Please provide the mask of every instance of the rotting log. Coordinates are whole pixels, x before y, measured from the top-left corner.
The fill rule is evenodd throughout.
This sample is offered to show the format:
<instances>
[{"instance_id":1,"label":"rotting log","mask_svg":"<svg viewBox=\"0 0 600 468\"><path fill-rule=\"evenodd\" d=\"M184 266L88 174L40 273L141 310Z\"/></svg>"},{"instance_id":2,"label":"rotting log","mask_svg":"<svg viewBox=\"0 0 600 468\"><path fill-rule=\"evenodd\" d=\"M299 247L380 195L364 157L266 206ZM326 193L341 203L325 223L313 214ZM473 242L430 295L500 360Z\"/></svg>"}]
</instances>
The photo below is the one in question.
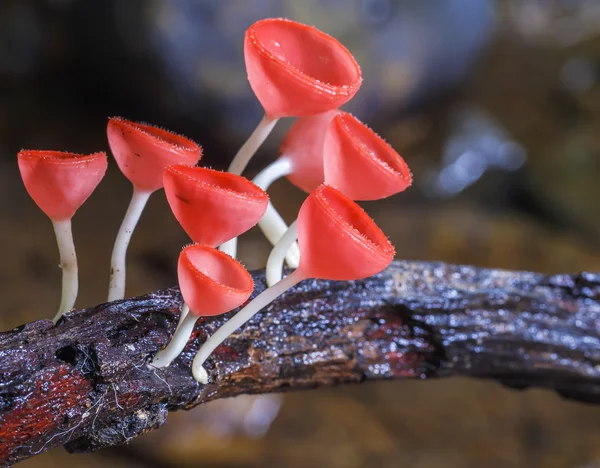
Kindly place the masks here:
<instances>
[{"instance_id":1,"label":"rotting log","mask_svg":"<svg viewBox=\"0 0 600 468\"><path fill-rule=\"evenodd\" d=\"M464 376L493 379L514 388L543 387L588 403L600 403L600 274L545 275L422 262L394 262L386 271L374 277L354 282L305 281L281 297L222 345L206 363L211 382L205 387L192 380L190 362L199 346L229 315L200 320L184 353L167 369L152 369L148 364L155 352L166 345L176 325L181 304L180 292L173 288L68 314L54 327L49 319L34 322L0 334L0 464L9 465L63 444L71 452L89 451L121 444L164 424L169 411L189 408L211 400L243 394L262 393L382 379L429 378ZM264 289L263 273L254 273L258 293Z\"/></svg>"}]
</instances>

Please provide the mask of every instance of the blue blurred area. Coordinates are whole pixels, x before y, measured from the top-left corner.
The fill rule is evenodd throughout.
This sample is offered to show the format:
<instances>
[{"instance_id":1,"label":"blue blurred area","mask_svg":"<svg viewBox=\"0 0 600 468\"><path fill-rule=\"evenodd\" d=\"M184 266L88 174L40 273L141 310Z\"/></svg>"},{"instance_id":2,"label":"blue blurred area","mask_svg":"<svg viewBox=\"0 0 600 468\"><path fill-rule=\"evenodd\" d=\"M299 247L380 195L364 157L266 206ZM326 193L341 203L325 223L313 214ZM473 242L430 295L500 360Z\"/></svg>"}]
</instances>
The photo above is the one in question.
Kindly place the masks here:
<instances>
[{"instance_id":1,"label":"blue blurred area","mask_svg":"<svg viewBox=\"0 0 600 468\"><path fill-rule=\"evenodd\" d=\"M469 71L474 60L489 38L494 20L492 2L487 0L399 0L358 0L354 1L332 0L254 0L229 2L182 0L161 0L150 14L150 34L157 54L180 97L178 103L193 112L201 112L201 96L208 92L220 102L225 116L236 131L248 132L255 124L261 109L251 93L242 70L243 58L242 42L245 29L253 22L265 16L284 16L314 25L340 39L357 57L363 69L365 82L358 96L346 108L369 120L381 112L390 113L430 97L438 91L459 82Z\"/></svg>"},{"instance_id":2,"label":"blue blurred area","mask_svg":"<svg viewBox=\"0 0 600 468\"><path fill-rule=\"evenodd\" d=\"M494 13L492 0L196 0L107 0L99 3L80 0L4 0L0 6L0 96L7 96L0 103L0 116L16 112L11 106L21 106L18 114L39 113L40 108L23 109L23 95L31 96L43 108L52 107L55 115L75 115L81 125L88 115L94 120L115 114L152 121L182 130L204 128L198 138L211 136L215 132L237 140L246 135L258 120L261 110L246 81L242 48L244 31L256 19L272 16L283 16L315 25L338 38L356 55L364 70L364 87L347 108L367 120L389 116L409 106L415 106L458 82L466 75L489 38L494 24ZM3 129L0 118L0 137L7 133L9 139L18 128Z\"/></svg>"}]
</instances>

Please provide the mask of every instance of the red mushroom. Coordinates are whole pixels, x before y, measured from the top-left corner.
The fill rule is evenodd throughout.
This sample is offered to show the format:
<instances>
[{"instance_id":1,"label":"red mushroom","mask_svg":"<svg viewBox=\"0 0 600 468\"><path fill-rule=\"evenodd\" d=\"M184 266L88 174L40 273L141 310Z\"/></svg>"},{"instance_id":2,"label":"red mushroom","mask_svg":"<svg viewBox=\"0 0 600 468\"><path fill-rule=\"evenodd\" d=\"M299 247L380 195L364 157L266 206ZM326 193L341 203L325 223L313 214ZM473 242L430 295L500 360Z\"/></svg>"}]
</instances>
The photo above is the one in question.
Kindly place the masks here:
<instances>
[{"instance_id":1,"label":"red mushroom","mask_svg":"<svg viewBox=\"0 0 600 468\"><path fill-rule=\"evenodd\" d=\"M72 235L71 220L75 213L95 189L105 174L107 166L107 158L104 152L85 155L55 151L23 150L18 153L18 164L25 187L36 204L52 221L58 244L60 257L60 265L63 271L61 300L58 310L53 320L55 324L63 314L73 308L78 292L78 271L76 253Z\"/></svg>"},{"instance_id":2,"label":"red mushroom","mask_svg":"<svg viewBox=\"0 0 600 468\"><path fill-rule=\"evenodd\" d=\"M201 157L202 153L201 147L185 137L147 124L133 122L119 117L113 117L108 121L107 132L108 140L114 156L121 171L133 184L133 195L114 244L111 260L111 271L108 297L109 301L121 299L125 296L125 261L127 249L133 232L150 195L163 186L163 170L168 165L176 163L195 165Z\"/></svg>"},{"instance_id":3,"label":"red mushroom","mask_svg":"<svg viewBox=\"0 0 600 468\"><path fill-rule=\"evenodd\" d=\"M390 145L372 130L351 114L345 112L335 115L329 125L324 141L324 151L323 166L325 183L341 191L347 196L354 200L376 200L385 198L406 190L412 183L412 175L406 163Z\"/></svg>"},{"instance_id":4,"label":"red mushroom","mask_svg":"<svg viewBox=\"0 0 600 468\"><path fill-rule=\"evenodd\" d=\"M202 365L210 355L228 336L276 298L302 280L309 278L316 278L334 280L353 280L371 276L385 269L391 262L395 253L394 248L385 235L362 209L339 191L323 184L310 194L300 209L297 222L293 224L290 230L295 230L297 225L298 238L301 254L299 267L288 276L263 292L215 332L203 345L194 359L192 373L199 382L207 383L208 376ZM287 234L280 242L285 243Z\"/></svg>"},{"instance_id":5,"label":"red mushroom","mask_svg":"<svg viewBox=\"0 0 600 468\"><path fill-rule=\"evenodd\" d=\"M164 186L167 199L175 216L186 232L194 242L215 247L224 242L243 233L255 225L265 212L269 199L266 192L242 176L200 167L191 167L183 165L171 165L164 170Z\"/></svg>"},{"instance_id":6,"label":"red mushroom","mask_svg":"<svg viewBox=\"0 0 600 468\"><path fill-rule=\"evenodd\" d=\"M168 166L164 171L164 186L167 199L174 215L186 232L194 242L215 247L245 232L256 224L263 215L269 202L268 194L244 177L232 174L199 167L192 167L179 164ZM180 318L180 325L186 317L188 310L184 305Z\"/></svg>"},{"instance_id":7,"label":"red mushroom","mask_svg":"<svg viewBox=\"0 0 600 468\"><path fill-rule=\"evenodd\" d=\"M376 133L351 114L341 111L333 111L318 116L299 119L290 130L282 146L281 155L276 162L259 173L254 181L264 188L264 179L269 183L279 176L285 175L293 184L306 191L314 190L320 181L337 189L353 200L375 200L385 198L407 189L412 182L412 175L404 159ZM274 208L271 205L258 225L273 244L281 238L287 227ZM289 264L290 250L286 252L274 249L269 258L267 265L267 282L270 287L280 279L285 255ZM295 243L291 242L290 247L294 247Z\"/></svg>"},{"instance_id":8,"label":"red mushroom","mask_svg":"<svg viewBox=\"0 0 600 468\"><path fill-rule=\"evenodd\" d=\"M350 52L336 39L311 26L281 18L272 18L258 21L250 26L246 32L244 44L244 54L249 83L265 111L265 116L247 141L239 151L230 165L229 172L241 174L256 151L269 134L279 118L293 116L309 116L335 109L347 102L356 94L362 82L362 74L358 64Z\"/></svg>"},{"instance_id":9,"label":"red mushroom","mask_svg":"<svg viewBox=\"0 0 600 468\"><path fill-rule=\"evenodd\" d=\"M184 301L190 313L181 321L172 339L167 347L159 352L152 361L152 365L156 367L167 367L181 353L188 341L198 318L202 316L211 316L223 314L240 306L249 298L254 288L254 284L252 278L245 268L236 260L226 254L206 245L194 244L184 248L179 256L178 267L178 276L181 293Z\"/></svg>"}]
</instances>

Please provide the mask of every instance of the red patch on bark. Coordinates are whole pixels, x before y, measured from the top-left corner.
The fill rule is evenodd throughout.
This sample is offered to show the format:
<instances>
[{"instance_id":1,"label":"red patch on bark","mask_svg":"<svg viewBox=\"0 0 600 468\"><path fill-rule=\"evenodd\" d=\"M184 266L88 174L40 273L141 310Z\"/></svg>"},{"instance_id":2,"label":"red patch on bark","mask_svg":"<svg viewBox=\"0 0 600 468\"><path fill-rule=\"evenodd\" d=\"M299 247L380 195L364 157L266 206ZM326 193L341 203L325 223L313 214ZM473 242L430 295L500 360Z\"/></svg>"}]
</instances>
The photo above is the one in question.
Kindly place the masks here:
<instances>
[{"instance_id":1,"label":"red patch on bark","mask_svg":"<svg viewBox=\"0 0 600 468\"><path fill-rule=\"evenodd\" d=\"M5 413L0 420L0 460L6 460L15 448L43 435L47 437L49 432L58 428L62 423L63 417L71 408L81 407L82 411L91 389L90 383L77 371L68 366L62 366L57 369L47 370L37 377L36 390L23 399L19 398L13 409Z\"/></svg>"}]
</instances>

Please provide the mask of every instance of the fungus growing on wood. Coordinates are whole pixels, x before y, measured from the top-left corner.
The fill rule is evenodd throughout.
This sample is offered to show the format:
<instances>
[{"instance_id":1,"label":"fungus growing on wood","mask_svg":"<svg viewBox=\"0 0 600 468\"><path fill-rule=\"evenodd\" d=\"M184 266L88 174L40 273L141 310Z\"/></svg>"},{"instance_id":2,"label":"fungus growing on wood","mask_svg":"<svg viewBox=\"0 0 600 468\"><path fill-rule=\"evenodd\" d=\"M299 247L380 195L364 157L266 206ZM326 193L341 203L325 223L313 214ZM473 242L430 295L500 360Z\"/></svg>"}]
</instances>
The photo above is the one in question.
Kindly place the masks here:
<instances>
[{"instance_id":1,"label":"fungus growing on wood","mask_svg":"<svg viewBox=\"0 0 600 468\"><path fill-rule=\"evenodd\" d=\"M288 233L297 231L301 254L299 267L291 274L257 296L245 307L213 334L200 349L193 362L192 373L197 380L207 384L208 376L203 365L212 352L232 333L279 296L304 279L311 278L334 280L353 280L371 276L385 269L392 262L395 252L394 248L385 235L368 215L357 204L337 190L326 185L322 185L312 192L301 207L298 218L277 245L285 252L289 246L289 240L297 236Z\"/></svg>"},{"instance_id":2,"label":"fungus growing on wood","mask_svg":"<svg viewBox=\"0 0 600 468\"><path fill-rule=\"evenodd\" d=\"M305 118L303 126L290 133L283 147L281 159L289 161L290 174L285 174L292 183L302 189L310 189L321 176L324 183L339 190L353 200L365 201L382 199L406 190L412 184L412 175L404 159L376 133L350 113L339 111L328 113L319 118L315 117ZM269 257L267 264L267 284L271 286L281 279L283 263L286 252L274 248ZM280 239L285 223L274 209L267 210L266 216L258 223L270 240L277 235ZM267 177L276 177L275 170L267 168L262 172L272 172ZM272 164L281 166L286 163ZM259 174L258 178L265 178Z\"/></svg>"},{"instance_id":3,"label":"fungus growing on wood","mask_svg":"<svg viewBox=\"0 0 600 468\"><path fill-rule=\"evenodd\" d=\"M166 348L157 353L151 364L155 367L167 367L181 353L188 341L198 318L202 316L211 316L223 314L240 306L249 298L254 288L254 284L252 278L246 269L236 260L227 254L207 245L194 244L184 248L179 256L178 267L178 278L181 292L186 308L189 312L179 324L172 339Z\"/></svg>"},{"instance_id":4,"label":"fungus growing on wood","mask_svg":"<svg viewBox=\"0 0 600 468\"><path fill-rule=\"evenodd\" d=\"M200 160L202 153L201 147L185 137L151 125L129 121L119 117L113 117L108 121L107 132L108 140L113 154L121 171L133 184L133 193L132 198L116 238L111 258L111 268L108 297L108 301L122 299L125 294L125 263L127 248L136 225L151 194L163 186L163 170L168 165L178 163L194 165Z\"/></svg>"},{"instance_id":5,"label":"fungus growing on wood","mask_svg":"<svg viewBox=\"0 0 600 468\"><path fill-rule=\"evenodd\" d=\"M18 153L18 164L25 187L31 197L41 210L51 219L57 239L60 257L60 265L62 269L62 292L61 301L57 312L53 319L54 323L66 312L72 309L75 303L78 291L78 270L76 253L72 235L71 220L77 210L90 196L104 176L107 166L107 158L104 152L85 155L57 151L35 150L23 150Z\"/></svg>"},{"instance_id":6,"label":"fungus growing on wood","mask_svg":"<svg viewBox=\"0 0 600 468\"><path fill-rule=\"evenodd\" d=\"M257 223L264 213L268 204L268 195L253 183L241 176L205 168L182 165L171 165L164 169L164 186L167 199L174 215L191 239L198 244L213 248L222 243L245 232ZM167 366L181 352L193 329L196 318L188 318L191 304L186 300L180 315L179 323L171 344L155 358L153 364L157 367ZM180 268L192 266L191 259L206 258L210 263L200 268L204 275L199 277L204 281L215 268L234 269L244 268L238 263L218 260L222 257L209 250L198 248L186 250L188 257L180 258ZM193 282L187 281L185 288L181 282L190 275L183 276L180 271L180 286L187 291L189 298L193 292L190 286ZM214 315L232 310L228 309L221 312L209 313L197 306L195 315ZM220 253L230 258L228 254Z\"/></svg>"}]
</instances>

